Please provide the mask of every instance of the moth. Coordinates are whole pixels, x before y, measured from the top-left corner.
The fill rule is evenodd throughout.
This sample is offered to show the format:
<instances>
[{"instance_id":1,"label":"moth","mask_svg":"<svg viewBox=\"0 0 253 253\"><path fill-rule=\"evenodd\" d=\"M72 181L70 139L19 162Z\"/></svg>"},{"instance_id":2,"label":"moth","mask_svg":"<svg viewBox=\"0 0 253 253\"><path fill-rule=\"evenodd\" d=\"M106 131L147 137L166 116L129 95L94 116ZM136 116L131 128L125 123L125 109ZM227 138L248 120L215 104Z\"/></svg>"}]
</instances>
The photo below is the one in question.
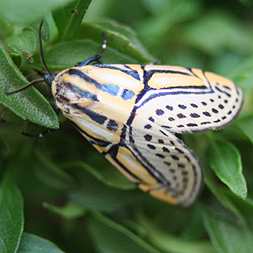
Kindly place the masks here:
<instances>
[{"instance_id":1,"label":"moth","mask_svg":"<svg viewBox=\"0 0 253 253\"><path fill-rule=\"evenodd\" d=\"M200 190L202 179L202 174L200 165L194 154L176 134L192 133L220 129L232 121L239 112L243 102L243 93L232 81L211 72L205 72L199 69L173 66L126 64L104 64L100 62L101 54L91 57L75 66L64 70L57 74L53 74L48 70L43 57L42 62L48 72L43 78L51 87L53 97L57 106L66 118L72 121L78 128L83 136L119 170L142 190L163 201L173 204L190 205L195 199ZM40 43L42 53L42 42Z\"/></svg>"},{"instance_id":2,"label":"moth","mask_svg":"<svg viewBox=\"0 0 253 253\"><path fill-rule=\"evenodd\" d=\"M194 200L200 190L202 176L200 166L192 151L175 134L191 133L218 129L231 122L238 113L242 104L242 92L233 82L215 74L197 69L191 69L182 67L151 65L138 65L98 64L92 65L81 64L81 65L67 69L56 75L52 82L52 93L55 99L57 107L61 110L65 117L71 120L79 129L82 135L117 168L132 181L136 183L142 190L161 200L174 204L190 205Z\"/></svg>"}]
</instances>

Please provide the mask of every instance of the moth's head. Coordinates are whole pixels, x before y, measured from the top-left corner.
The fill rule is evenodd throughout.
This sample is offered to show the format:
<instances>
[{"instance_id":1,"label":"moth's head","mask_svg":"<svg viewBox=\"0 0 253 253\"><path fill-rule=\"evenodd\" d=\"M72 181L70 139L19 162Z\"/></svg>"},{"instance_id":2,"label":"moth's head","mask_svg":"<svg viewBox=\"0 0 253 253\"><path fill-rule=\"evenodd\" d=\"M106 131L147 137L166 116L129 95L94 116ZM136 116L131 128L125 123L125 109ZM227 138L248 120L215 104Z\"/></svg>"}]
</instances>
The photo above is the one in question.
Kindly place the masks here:
<instances>
[{"instance_id":1,"label":"moth's head","mask_svg":"<svg viewBox=\"0 0 253 253\"><path fill-rule=\"evenodd\" d=\"M56 76L55 74L51 73L47 72L49 73L46 73L43 75L43 79L45 82L46 83L51 87L52 84Z\"/></svg>"}]
</instances>

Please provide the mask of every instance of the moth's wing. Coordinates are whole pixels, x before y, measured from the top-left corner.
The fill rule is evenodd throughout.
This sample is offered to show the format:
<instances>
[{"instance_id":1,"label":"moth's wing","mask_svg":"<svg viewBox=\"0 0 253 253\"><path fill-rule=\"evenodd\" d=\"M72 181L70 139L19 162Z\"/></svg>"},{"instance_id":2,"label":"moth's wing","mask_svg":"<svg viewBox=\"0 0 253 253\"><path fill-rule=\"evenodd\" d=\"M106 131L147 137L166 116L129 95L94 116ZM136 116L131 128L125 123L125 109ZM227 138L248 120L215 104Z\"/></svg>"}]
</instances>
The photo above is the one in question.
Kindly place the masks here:
<instances>
[{"instance_id":1,"label":"moth's wing","mask_svg":"<svg viewBox=\"0 0 253 253\"><path fill-rule=\"evenodd\" d=\"M172 133L161 134L158 128L140 130L144 126L139 125L138 128L132 127L127 127L126 134L123 143L126 149L128 149L129 155L128 157L124 157L124 164L131 169L133 173L139 173L139 171L144 171L148 178L152 179L147 184L143 183L139 183L139 187L145 191L149 192L153 196L157 198L170 203L179 204L186 206L191 204L195 199L201 187L202 175L200 166L196 158L188 147L178 138ZM131 166L134 159L139 165L137 166Z\"/></svg>"},{"instance_id":2,"label":"moth's wing","mask_svg":"<svg viewBox=\"0 0 253 253\"><path fill-rule=\"evenodd\" d=\"M136 105L137 109L135 113L142 114L143 119L147 119L147 128L156 123L163 128L176 133L196 132L211 129L218 129L223 127L230 122L240 111L243 101L243 96L241 90L231 81L213 73L205 72L198 69L193 69L189 70L184 68L180 68L172 73L169 73L169 67L160 67L161 69L155 70L155 66L150 67L146 66L146 73L147 78L146 83L150 87L141 98ZM152 70L152 75L150 74Z\"/></svg>"},{"instance_id":3,"label":"moth's wing","mask_svg":"<svg viewBox=\"0 0 253 253\"><path fill-rule=\"evenodd\" d=\"M181 204L186 206L192 203L198 194L201 183L201 170L197 160L188 148L184 144L181 140L176 137L173 133L162 134L158 128L144 129L145 122L135 127L124 125L122 131L116 134L120 134L114 143L105 140L101 140L98 133L103 130L96 129L95 125L81 120L75 122L83 136L116 167L127 177L133 182L137 184L143 191L148 192L153 196L159 199L172 204ZM131 123L135 125L135 120Z\"/></svg>"}]
</instances>

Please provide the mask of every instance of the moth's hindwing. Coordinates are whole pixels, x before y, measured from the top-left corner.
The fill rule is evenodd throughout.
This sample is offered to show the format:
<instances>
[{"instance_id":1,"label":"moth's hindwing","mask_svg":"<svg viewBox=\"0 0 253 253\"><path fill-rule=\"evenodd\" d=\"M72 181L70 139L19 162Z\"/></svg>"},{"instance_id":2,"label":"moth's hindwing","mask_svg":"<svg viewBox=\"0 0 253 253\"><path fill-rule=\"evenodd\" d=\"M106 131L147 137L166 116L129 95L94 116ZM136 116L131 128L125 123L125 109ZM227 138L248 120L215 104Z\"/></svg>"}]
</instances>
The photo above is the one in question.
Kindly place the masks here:
<instances>
[{"instance_id":1,"label":"moth's hindwing","mask_svg":"<svg viewBox=\"0 0 253 253\"><path fill-rule=\"evenodd\" d=\"M131 180L138 184L140 188L157 198L170 203L188 205L192 203L198 194L201 184L201 170L198 162L192 153L174 133L180 133L200 131L220 128L227 124L238 114L243 100L241 91L231 81L212 73L204 72L198 69L189 69L181 67L146 65L133 65L102 64L91 66L75 67L65 70L57 75L52 86L52 92L55 97L57 106L61 109L65 116L74 122L79 128L82 133L95 147L101 153L124 174Z\"/></svg>"},{"instance_id":2,"label":"moth's hindwing","mask_svg":"<svg viewBox=\"0 0 253 253\"><path fill-rule=\"evenodd\" d=\"M97 130L96 136L100 136L100 130L93 128L89 128L87 124L82 121L75 121L84 137L90 141L98 151L104 154L106 158L126 176L132 181L136 183L143 191L148 192L153 196L163 201L174 204L181 204L185 206L191 204L198 194L201 184L201 170L197 160L189 149L184 144L184 143L173 134L169 132L162 134L156 126L148 130L144 129L145 122L137 128L133 127L124 126L122 130L124 137L118 135L119 142L113 143L100 140L93 136ZM143 130L139 129L143 126Z\"/></svg>"},{"instance_id":3,"label":"moth's hindwing","mask_svg":"<svg viewBox=\"0 0 253 253\"><path fill-rule=\"evenodd\" d=\"M168 132L162 134L159 127L154 125L152 128L145 129L146 122L140 123L137 116L133 123L133 127L128 128L125 142L127 146L131 151L134 157L141 162L142 166L156 182L147 184L143 183L139 185L143 190L147 191L152 195L162 200L172 203L182 204L186 206L192 203L192 202L196 197L200 189L202 177L199 163L190 150L186 147L184 143L172 133ZM136 123L138 124L138 128L134 128ZM143 127L143 131L140 131L141 127Z\"/></svg>"}]
</instances>

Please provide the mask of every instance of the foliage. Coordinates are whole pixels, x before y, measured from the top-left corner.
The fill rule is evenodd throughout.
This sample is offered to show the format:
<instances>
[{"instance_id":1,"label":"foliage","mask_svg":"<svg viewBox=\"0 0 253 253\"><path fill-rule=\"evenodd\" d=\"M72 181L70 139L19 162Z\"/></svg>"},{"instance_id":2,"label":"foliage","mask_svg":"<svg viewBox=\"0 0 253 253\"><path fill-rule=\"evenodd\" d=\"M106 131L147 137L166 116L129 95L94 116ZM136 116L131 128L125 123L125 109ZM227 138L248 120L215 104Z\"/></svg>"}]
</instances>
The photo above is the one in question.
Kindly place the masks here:
<instances>
[{"instance_id":1,"label":"foliage","mask_svg":"<svg viewBox=\"0 0 253 253\"><path fill-rule=\"evenodd\" d=\"M119 1L115 0L24 0L0 0L0 101L1 107L0 136L0 179L0 253L54 253L99 252L122 253L126 252L165 253L251 253L253 232L253 202L252 198L253 186L252 159L253 123L253 50L252 1L162 0ZM201 67L233 78L244 91L245 103L239 118L228 127L217 132L184 136L189 145L195 150L204 168L204 184L202 192L195 204L188 209L166 205L141 192L98 154L61 115L57 114L51 105L53 101L49 87L43 84L8 97L5 92L20 87L37 78L42 68L39 58L37 33L39 21L43 18L45 22L43 33L47 62L51 71L59 71L95 54L99 48L102 31L107 33L109 45L103 60L107 63L145 63L158 61L164 64ZM26 137L23 133L36 136L49 131L43 138Z\"/></svg>"}]
</instances>

